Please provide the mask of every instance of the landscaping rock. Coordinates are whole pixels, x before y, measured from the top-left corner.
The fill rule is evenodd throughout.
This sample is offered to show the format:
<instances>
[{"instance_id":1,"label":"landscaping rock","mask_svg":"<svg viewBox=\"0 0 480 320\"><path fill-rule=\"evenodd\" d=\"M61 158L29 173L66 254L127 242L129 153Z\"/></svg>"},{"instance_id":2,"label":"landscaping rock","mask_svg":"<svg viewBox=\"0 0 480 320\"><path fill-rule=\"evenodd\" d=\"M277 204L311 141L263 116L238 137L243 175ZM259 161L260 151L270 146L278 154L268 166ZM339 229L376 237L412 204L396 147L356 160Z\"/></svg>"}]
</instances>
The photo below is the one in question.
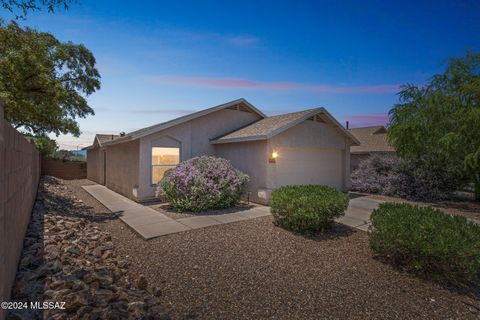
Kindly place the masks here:
<instances>
[{"instance_id":1,"label":"landscaping rock","mask_svg":"<svg viewBox=\"0 0 480 320\"><path fill-rule=\"evenodd\" d=\"M148 282L145 276L143 275L142 275L138 278L137 283L137 288L141 290L146 290L148 286Z\"/></svg>"},{"instance_id":2,"label":"landscaping rock","mask_svg":"<svg viewBox=\"0 0 480 320\"><path fill-rule=\"evenodd\" d=\"M118 218L113 214L95 215L83 202L76 199L61 180L47 176L42 178L39 188L30 223L25 237L24 246L12 294L12 301L55 302L65 302L65 309L41 310L16 310L9 313L7 319L169 319L168 315L159 303L158 294L147 292L148 280L142 275L133 284L127 275L128 262L117 256L112 238L109 234L94 224L99 221Z\"/></svg>"}]
</instances>

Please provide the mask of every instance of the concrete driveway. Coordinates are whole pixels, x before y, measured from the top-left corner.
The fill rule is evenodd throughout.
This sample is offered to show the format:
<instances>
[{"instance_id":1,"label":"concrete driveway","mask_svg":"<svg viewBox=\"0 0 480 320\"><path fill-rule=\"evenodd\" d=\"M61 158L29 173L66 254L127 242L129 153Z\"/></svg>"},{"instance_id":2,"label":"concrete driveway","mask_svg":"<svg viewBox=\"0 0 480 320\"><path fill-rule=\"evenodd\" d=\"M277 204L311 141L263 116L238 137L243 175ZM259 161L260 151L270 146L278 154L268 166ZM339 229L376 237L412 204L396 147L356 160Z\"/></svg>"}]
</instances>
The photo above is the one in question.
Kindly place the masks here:
<instances>
[{"instance_id":1,"label":"concrete driveway","mask_svg":"<svg viewBox=\"0 0 480 320\"><path fill-rule=\"evenodd\" d=\"M336 220L337 222L362 230L367 231L370 224L371 224L370 217L371 214L374 209L378 208L379 204L383 203L384 201L371 198L372 197L357 194L353 193L350 193L350 202L344 216Z\"/></svg>"}]
</instances>

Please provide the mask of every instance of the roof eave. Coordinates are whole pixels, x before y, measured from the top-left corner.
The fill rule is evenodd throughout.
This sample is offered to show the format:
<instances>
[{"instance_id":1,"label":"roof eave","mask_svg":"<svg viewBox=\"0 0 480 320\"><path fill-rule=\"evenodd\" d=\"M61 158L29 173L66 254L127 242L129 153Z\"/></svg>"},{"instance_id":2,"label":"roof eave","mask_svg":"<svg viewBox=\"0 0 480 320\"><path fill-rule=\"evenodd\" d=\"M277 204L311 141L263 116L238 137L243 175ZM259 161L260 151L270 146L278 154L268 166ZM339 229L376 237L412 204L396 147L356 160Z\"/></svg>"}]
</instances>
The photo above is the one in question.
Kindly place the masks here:
<instances>
[{"instance_id":1,"label":"roof eave","mask_svg":"<svg viewBox=\"0 0 480 320\"><path fill-rule=\"evenodd\" d=\"M317 108L312 110L312 111L297 119L292 121L281 127L268 133L267 136L268 139L273 137L304 121L316 114L322 111L323 108Z\"/></svg>"},{"instance_id":2,"label":"roof eave","mask_svg":"<svg viewBox=\"0 0 480 320\"><path fill-rule=\"evenodd\" d=\"M103 147L104 147L121 143L126 142L132 140L131 137L132 136L125 136L123 137L117 138L113 140L105 142L100 146Z\"/></svg>"},{"instance_id":3,"label":"roof eave","mask_svg":"<svg viewBox=\"0 0 480 320\"><path fill-rule=\"evenodd\" d=\"M317 114L322 113L327 116L328 119L335 125L353 142L352 145L357 146L361 143L349 132L323 107L318 108L314 109L310 112L299 118L289 123L284 126L273 131L268 134L267 137L270 138L281 133L282 132L300 123Z\"/></svg>"},{"instance_id":4,"label":"roof eave","mask_svg":"<svg viewBox=\"0 0 480 320\"><path fill-rule=\"evenodd\" d=\"M349 137L352 142L351 146L358 146L360 145L360 141L346 129L324 108L322 106L322 111L329 119L331 121L340 129L341 129L344 134L348 137Z\"/></svg>"},{"instance_id":5,"label":"roof eave","mask_svg":"<svg viewBox=\"0 0 480 320\"><path fill-rule=\"evenodd\" d=\"M198 118L203 116L214 112L220 110L243 103L254 111L263 118L267 117L264 113L251 104L244 98L239 99L235 100L216 106L199 111L178 119L174 119L164 124L153 125L150 129L136 134L134 133L127 134L125 137L129 137L129 140L134 140L150 135L187 122ZM128 141L128 140L122 140L116 139L118 143ZM113 143L109 143L108 145L115 144Z\"/></svg>"},{"instance_id":6,"label":"roof eave","mask_svg":"<svg viewBox=\"0 0 480 320\"><path fill-rule=\"evenodd\" d=\"M257 141L266 140L269 138L265 135L257 135L259 136L242 137L238 138L222 139L214 140L210 141L210 144L220 144L233 143L242 142Z\"/></svg>"}]
</instances>

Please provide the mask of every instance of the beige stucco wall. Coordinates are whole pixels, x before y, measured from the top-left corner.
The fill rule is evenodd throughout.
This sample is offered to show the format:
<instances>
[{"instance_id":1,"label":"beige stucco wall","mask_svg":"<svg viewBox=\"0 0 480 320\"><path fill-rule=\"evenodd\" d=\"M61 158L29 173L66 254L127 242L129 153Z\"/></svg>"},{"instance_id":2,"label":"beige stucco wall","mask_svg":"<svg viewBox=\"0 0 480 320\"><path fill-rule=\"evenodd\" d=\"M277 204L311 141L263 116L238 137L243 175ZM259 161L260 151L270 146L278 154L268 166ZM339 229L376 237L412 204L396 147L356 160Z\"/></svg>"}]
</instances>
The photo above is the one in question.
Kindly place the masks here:
<instances>
[{"instance_id":1,"label":"beige stucco wall","mask_svg":"<svg viewBox=\"0 0 480 320\"><path fill-rule=\"evenodd\" d=\"M104 160L103 162L104 156L103 157L104 151L99 148L100 147L95 147L95 148L87 150L87 179L94 181L100 184L104 184Z\"/></svg>"},{"instance_id":2,"label":"beige stucco wall","mask_svg":"<svg viewBox=\"0 0 480 320\"><path fill-rule=\"evenodd\" d=\"M250 200L259 203L263 203L262 199L258 197L258 190L266 188L266 166L268 162L267 141L258 141L256 142L244 142L215 145L216 152L216 156L230 160L233 166L243 172L249 175L250 179L248 186L247 192L250 192Z\"/></svg>"},{"instance_id":3,"label":"beige stucco wall","mask_svg":"<svg viewBox=\"0 0 480 320\"><path fill-rule=\"evenodd\" d=\"M136 200L135 191L134 191L138 186L139 160L139 140L109 146L106 150L106 181L105 185L112 190L132 199Z\"/></svg>"},{"instance_id":4,"label":"beige stucco wall","mask_svg":"<svg viewBox=\"0 0 480 320\"><path fill-rule=\"evenodd\" d=\"M139 145L139 156L138 195L138 200L145 200L154 197L156 186L151 184L151 147L165 147L176 146L180 147L181 162L196 156L207 155L215 155L215 149L214 145L210 144L210 140L254 122L261 118L258 114L228 109L223 109L182 124L142 138L141 137Z\"/></svg>"},{"instance_id":5,"label":"beige stucco wall","mask_svg":"<svg viewBox=\"0 0 480 320\"><path fill-rule=\"evenodd\" d=\"M350 151L350 140L338 129L330 124L311 121L307 120L295 126L268 140L267 153L278 152L276 163L267 163L266 188L272 189L291 184L319 184L328 185L343 190L350 189Z\"/></svg>"},{"instance_id":6,"label":"beige stucco wall","mask_svg":"<svg viewBox=\"0 0 480 320\"><path fill-rule=\"evenodd\" d=\"M249 186L252 202L267 203L270 197L270 192L279 187L292 184L319 184L332 186L344 191L350 188L350 140L340 131L332 125L310 121L305 121L266 141L246 142L215 145L216 155L230 160L234 166L250 175L251 179ZM279 154L274 164L268 161L274 151Z\"/></svg>"},{"instance_id":7,"label":"beige stucco wall","mask_svg":"<svg viewBox=\"0 0 480 320\"><path fill-rule=\"evenodd\" d=\"M265 203L270 191L281 186L291 184L327 184L342 190L350 189L350 140L337 128L330 124L307 120L266 141L246 142L212 145L210 140L261 119L259 115L235 110L224 109L131 142L107 146L107 177L106 186L113 190L138 201L148 200L154 197L156 188L151 182L151 147L179 147L181 161L202 155L216 155L230 160L235 167L249 175L252 179L247 190L252 193L250 199L255 202ZM270 163L268 159L274 150L279 155L275 163Z\"/></svg>"}]
</instances>

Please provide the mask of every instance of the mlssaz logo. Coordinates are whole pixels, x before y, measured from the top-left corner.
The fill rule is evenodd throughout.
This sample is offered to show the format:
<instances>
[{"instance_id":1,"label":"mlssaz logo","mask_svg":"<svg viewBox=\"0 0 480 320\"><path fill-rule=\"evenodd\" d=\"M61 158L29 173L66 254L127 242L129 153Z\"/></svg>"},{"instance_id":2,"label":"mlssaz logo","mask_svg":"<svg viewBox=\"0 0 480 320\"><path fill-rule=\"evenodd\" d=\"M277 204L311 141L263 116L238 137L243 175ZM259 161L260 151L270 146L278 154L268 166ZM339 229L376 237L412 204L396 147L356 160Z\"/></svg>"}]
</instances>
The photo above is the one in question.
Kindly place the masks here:
<instances>
[{"instance_id":1,"label":"mlssaz logo","mask_svg":"<svg viewBox=\"0 0 480 320\"><path fill-rule=\"evenodd\" d=\"M53 309L58 309L65 310L65 302L46 302L48 301L42 302L37 302L39 301L35 302L31 302L30 305L30 309L44 310Z\"/></svg>"}]
</instances>

